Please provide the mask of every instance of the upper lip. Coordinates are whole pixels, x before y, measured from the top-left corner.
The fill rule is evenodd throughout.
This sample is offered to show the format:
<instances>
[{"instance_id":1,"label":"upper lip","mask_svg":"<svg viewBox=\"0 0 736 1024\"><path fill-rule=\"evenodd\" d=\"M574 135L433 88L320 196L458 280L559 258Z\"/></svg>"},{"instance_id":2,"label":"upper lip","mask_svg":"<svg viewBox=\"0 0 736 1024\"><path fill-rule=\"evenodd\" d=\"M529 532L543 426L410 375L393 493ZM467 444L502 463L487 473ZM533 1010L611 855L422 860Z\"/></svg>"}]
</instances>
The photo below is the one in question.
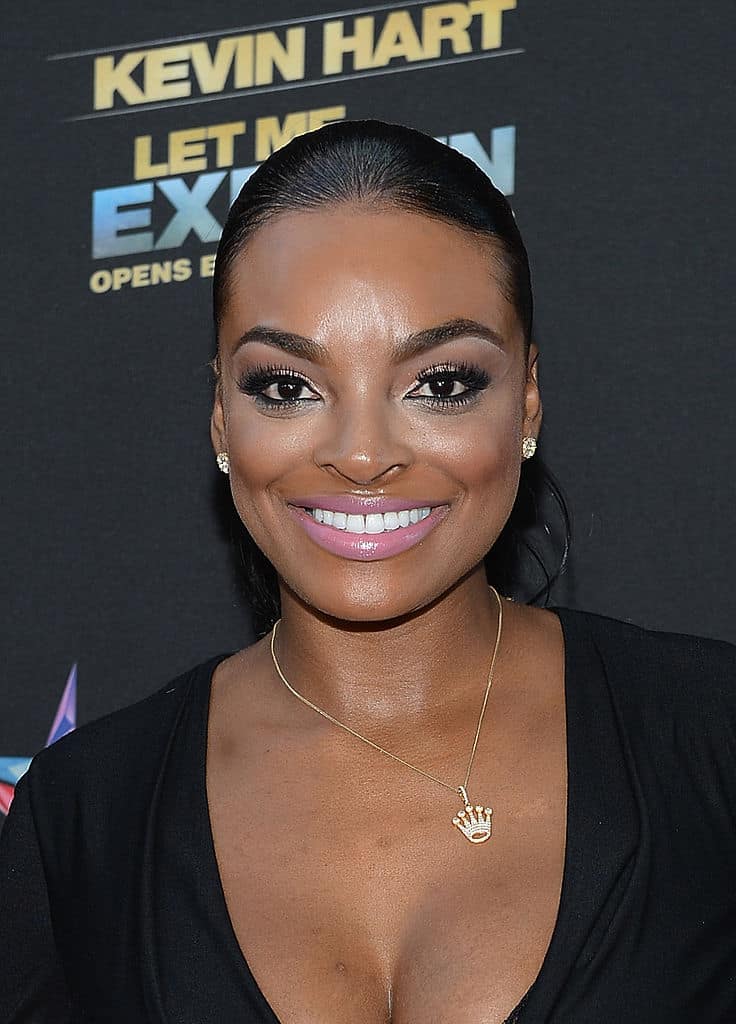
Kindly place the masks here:
<instances>
[{"instance_id":1,"label":"upper lip","mask_svg":"<svg viewBox=\"0 0 736 1024\"><path fill-rule=\"evenodd\" d=\"M364 497L346 494L332 495L321 494L288 499L288 504L304 508L316 508L349 514L363 514L395 512L417 508L435 507L446 504L435 499L422 499L379 496Z\"/></svg>"}]
</instances>

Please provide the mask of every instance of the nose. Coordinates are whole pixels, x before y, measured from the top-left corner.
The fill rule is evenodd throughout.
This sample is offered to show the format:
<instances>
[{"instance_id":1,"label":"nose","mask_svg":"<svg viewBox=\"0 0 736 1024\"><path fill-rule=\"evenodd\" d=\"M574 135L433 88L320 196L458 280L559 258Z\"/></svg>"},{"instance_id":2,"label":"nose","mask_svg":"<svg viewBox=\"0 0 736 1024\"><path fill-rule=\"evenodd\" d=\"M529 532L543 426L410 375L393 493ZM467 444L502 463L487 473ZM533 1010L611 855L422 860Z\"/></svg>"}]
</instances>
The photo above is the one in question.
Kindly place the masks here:
<instances>
[{"instance_id":1,"label":"nose","mask_svg":"<svg viewBox=\"0 0 736 1024\"><path fill-rule=\"evenodd\" d=\"M363 395L359 399L342 403L324 423L324 432L315 444L314 458L317 465L341 476L354 484L365 485L373 484L411 464L414 457L409 424L390 408L390 402Z\"/></svg>"}]
</instances>

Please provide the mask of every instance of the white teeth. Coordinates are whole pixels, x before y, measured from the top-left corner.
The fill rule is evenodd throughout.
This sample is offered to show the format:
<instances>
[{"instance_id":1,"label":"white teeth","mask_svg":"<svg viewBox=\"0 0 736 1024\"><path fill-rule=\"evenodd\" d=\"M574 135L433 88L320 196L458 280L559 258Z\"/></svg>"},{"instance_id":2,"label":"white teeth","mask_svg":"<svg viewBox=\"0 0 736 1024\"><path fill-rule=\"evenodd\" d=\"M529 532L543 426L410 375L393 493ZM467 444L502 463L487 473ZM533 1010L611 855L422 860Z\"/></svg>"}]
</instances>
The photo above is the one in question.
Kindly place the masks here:
<instances>
[{"instance_id":1,"label":"white teeth","mask_svg":"<svg viewBox=\"0 0 736 1024\"><path fill-rule=\"evenodd\" d=\"M369 514L365 516L365 533L375 534L382 533L384 530L383 514Z\"/></svg>"},{"instance_id":2,"label":"white teeth","mask_svg":"<svg viewBox=\"0 0 736 1024\"><path fill-rule=\"evenodd\" d=\"M316 521L350 533L359 534L378 534L391 531L417 523L428 517L431 512L431 507L424 507L385 513L372 513L365 516L361 515L348 515L344 513L320 509L309 509L309 513Z\"/></svg>"},{"instance_id":3,"label":"white teeth","mask_svg":"<svg viewBox=\"0 0 736 1024\"><path fill-rule=\"evenodd\" d=\"M362 515L348 515L347 518L346 531L357 534L361 534L365 532L365 517Z\"/></svg>"}]
</instances>

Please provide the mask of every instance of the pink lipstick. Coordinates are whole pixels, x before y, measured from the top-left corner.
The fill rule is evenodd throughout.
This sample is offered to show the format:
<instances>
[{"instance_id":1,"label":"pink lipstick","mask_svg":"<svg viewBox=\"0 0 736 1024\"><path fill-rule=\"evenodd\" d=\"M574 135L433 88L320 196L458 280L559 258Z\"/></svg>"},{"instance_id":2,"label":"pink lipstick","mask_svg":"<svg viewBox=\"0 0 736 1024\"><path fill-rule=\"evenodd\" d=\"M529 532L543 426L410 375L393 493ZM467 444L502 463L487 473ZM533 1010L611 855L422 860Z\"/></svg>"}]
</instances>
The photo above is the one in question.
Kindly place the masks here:
<instances>
[{"instance_id":1,"label":"pink lipstick","mask_svg":"<svg viewBox=\"0 0 736 1024\"><path fill-rule=\"evenodd\" d=\"M380 496L362 497L351 495L311 495L290 500L287 506L290 513L314 542L324 549L341 557L357 560L379 560L401 553L422 541L449 512L449 504L437 504L436 499L399 499Z\"/></svg>"}]
</instances>

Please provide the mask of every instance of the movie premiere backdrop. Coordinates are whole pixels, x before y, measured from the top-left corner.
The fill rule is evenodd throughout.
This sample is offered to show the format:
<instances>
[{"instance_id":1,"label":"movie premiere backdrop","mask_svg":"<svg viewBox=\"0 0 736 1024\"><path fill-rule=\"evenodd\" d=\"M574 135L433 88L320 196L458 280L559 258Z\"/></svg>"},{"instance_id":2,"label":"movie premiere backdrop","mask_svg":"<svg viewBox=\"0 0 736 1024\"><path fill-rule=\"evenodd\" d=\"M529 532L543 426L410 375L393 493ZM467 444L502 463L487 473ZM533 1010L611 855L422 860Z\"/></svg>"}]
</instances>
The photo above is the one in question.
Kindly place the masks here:
<instances>
[{"instance_id":1,"label":"movie premiere backdrop","mask_svg":"<svg viewBox=\"0 0 736 1024\"><path fill-rule=\"evenodd\" d=\"M291 0L155 4L27 2L4 11L3 271L3 666L0 714L0 807L6 810L31 754L76 726L145 696L203 658L253 640L248 610L223 508L229 496L210 447L208 423L212 393L210 295L215 247L229 205L258 163L295 135L341 119L374 117L414 125L474 159L511 200L529 249L534 274L545 420L540 453L562 484L574 519L570 567L553 591L552 603L590 609L650 626L736 640L733 576L734 485L733 90L734 4L726 0L675 5L663 0L609 4L540 0L384 3L346 9L338 2Z\"/></svg>"}]
</instances>

